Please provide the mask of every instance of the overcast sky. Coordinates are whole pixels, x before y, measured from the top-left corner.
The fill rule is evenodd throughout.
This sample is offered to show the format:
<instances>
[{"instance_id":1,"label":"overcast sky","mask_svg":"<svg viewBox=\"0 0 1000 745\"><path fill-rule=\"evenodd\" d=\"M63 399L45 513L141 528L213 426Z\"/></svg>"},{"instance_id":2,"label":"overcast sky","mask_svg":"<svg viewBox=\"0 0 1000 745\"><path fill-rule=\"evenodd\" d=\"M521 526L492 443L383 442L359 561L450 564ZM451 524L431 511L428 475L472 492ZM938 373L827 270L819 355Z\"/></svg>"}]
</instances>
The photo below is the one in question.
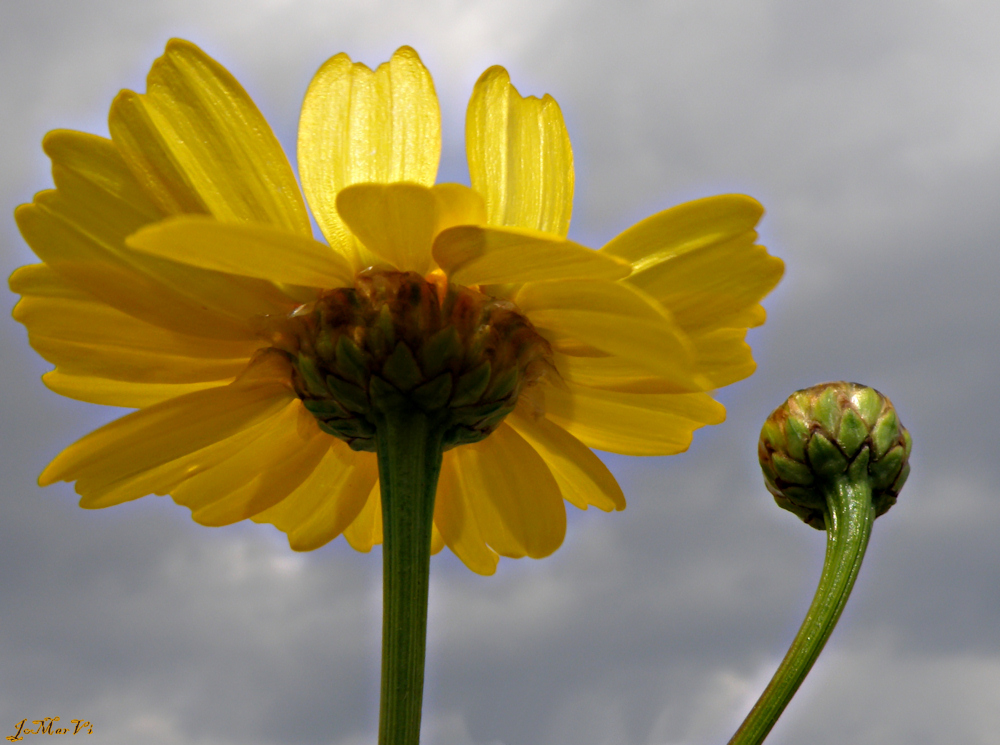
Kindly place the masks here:
<instances>
[{"instance_id":1,"label":"overcast sky","mask_svg":"<svg viewBox=\"0 0 1000 745\"><path fill-rule=\"evenodd\" d=\"M144 89L144 76L170 36L192 39L245 85L292 154L299 106L312 72L338 51L375 66L401 44L414 45L434 76L443 114L444 154L439 180L466 180L462 137L465 105L476 77L491 64L503 64L522 93L557 97L575 147L577 190L571 238L596 247L643 216L688 199L738 190L765 204L761 239L788 265L784 281L765 303L770 320L749 335L760 367L752 378L719 392L728 422L697 434L690 452L670 458L606 457L630 501L625 513L571 512L564 547L546 560L502 560L495 577L476 577L446 552L433 559L424 738L426 745L707 745L726 742L777 665L808 607L822 561L825 537L774 506L760 478L754 448L762 419L794 389L842 377L873 385L891 397L914 438L913 471L897 506L877 522L857 588L820 661L767 742L771 745L996 743L1000 725L1000 473L996 447L1000 251L1000 5L993 0L675 0L613 3L573 0L378 2L371 0L0 0L0 163L0 274L33 260L9 214L52 181L39 141L53 127L106 133L107 106L120 88ZM376 742L381 570L379 551L357 555L340 539L309 555L294 554L271 526L200 527L168 500L151 497L106 511L82 511L69 484L38 489L36 475L61 448L121 412L56 397L37 380L49 367L28 348L24 329L8 318L0 323L0 505L0 737L24 718L90 719L99 745L358 745Z\"/></svg>"}]
</instances>

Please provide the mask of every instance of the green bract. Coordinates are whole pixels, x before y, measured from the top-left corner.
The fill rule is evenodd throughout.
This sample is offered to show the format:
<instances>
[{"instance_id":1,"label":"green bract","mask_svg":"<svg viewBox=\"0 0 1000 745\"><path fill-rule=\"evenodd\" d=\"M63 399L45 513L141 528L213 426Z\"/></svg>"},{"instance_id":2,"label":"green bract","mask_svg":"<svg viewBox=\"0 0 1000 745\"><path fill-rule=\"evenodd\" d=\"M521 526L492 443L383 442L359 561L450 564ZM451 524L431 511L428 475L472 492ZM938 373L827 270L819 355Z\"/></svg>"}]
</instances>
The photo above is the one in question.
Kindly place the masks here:
<instances>
[{"instance_id":1,"label":"green bract","mask_svg":"<svg viewBox=\"0 0 1000 745\"><path fill-rule=\"evenodd\" d=\"M551 364L549 345L513 305L454 284L436 284L415 273L370 269L358 274L354 287L327 291L315 302L302 307L291 318L280 321L276 343L292 362L294 389L322 430L347 442L355 450L376 451L375 436L380 416L419 410L430 417L443 433L443 449L481 440L491 433L514 408L522 388L535 382Z\"/></svg>"},{"instance_id":2,"label":"green bract","mask_svg":"<svg viewBox=\"0 0 1000 745\"><path fill-rule=\"evenodd\" d=\"M844 478L854 481L865 479L870 483L876 515L881 515L893 505L909 473L910 435L900 423L890 400L873 388L846 381L822 384L798 391L772 413L763 426L758 447L759 458L766 484L779 506L790 510L816 529L825 529L823 486Z\"/></svg>"}]
</instances>

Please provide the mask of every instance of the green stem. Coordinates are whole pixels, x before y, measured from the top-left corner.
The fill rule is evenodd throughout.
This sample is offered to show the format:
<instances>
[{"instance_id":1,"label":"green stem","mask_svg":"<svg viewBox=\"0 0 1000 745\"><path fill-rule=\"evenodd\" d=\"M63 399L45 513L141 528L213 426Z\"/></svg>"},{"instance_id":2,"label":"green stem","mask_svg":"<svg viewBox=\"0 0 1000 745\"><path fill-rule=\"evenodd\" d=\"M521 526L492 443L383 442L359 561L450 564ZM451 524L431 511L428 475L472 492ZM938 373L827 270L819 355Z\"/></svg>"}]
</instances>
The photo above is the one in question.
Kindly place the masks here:
<instances>
[{"instance_id":1,"label":"green stem","mask_svg":"<svg viewBox=\"0 0 1000 745\"><path fill-rule=\"evenodd\" d=\"M383 615L381 693L379 736L379 745L415 745L419 743L425 655L431 536L435 494L442 460L441 428L420 411L398 409L379 421L376 435L383 518Z\"/></svg>"},{"instance_id":2,"label":"green stem","mask_svg":"<svg viewBox=\"0 0 1000 745\"><path fill-rule=\"evenodd\" d=\"M844 476L823 489L825 504L824 516L827 533L827 552L818 588L804 621L784 659L762 695L731 740L728 745L759 745L768 734L815 662L838 620L852 589L866 549L875 517L870 484L865 480L854 484Z\"/></svg>"}]
</instances>

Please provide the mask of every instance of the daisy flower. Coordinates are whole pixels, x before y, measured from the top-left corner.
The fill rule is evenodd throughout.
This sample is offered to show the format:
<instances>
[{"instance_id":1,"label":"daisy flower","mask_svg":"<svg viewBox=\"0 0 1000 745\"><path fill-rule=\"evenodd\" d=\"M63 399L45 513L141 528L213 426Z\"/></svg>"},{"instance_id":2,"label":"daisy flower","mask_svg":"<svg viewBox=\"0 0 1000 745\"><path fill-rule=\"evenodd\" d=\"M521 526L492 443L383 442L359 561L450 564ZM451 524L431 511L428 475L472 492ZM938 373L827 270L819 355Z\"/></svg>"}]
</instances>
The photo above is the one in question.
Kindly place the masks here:
<instances>
[{"instance_id":1,"label":"daisy flower","mask_svg":"<svg viewBox=\"0 0 1000 745\"><path fill-rule=\"evenodd\" d=\"M620 487L591 449L634 455L665 455L685 450L695 428L724 421L724 408L706 392L745 377L755 368L744 333L765 320L759 303L782 275L782 262L754 243L761 206L748 196L728 195L698 200L652 215L595 251L567 239L574 184L571 145L555 100L520 96L501 67L488 69L475 85L465 124L471 186L435 182L440 150L440 114L432 79L413 50L404 46L374 71L340 54L323 64L305 95L298 138L299 185L278 141L249 96L226 70L191 43L173 40L149 72L146 94L122 91L109 110L110 139L73 131L49 132L42 145L52 161L55 186L16 211L17 226L41 263L20 268L9 283L23 297L14 309L34 349L56 367L42 381L58 394L89 402L137 409L69 445L42 473L39 483L74 482L84 508L109 507L150 494L169 495L203 525L220 526L249 518L278 527L296 551L314 550L340 535L362 552L383 540L379 447L395 411L417 411L427 427L399 435L425 438L440 455L430 548L448 547L474 572L493 574L499 557L544 557L557 549L565 534L565 503L609 511L626 507ZM307 205L326 242L314 237Z\"/></svg>"}]
</instances>

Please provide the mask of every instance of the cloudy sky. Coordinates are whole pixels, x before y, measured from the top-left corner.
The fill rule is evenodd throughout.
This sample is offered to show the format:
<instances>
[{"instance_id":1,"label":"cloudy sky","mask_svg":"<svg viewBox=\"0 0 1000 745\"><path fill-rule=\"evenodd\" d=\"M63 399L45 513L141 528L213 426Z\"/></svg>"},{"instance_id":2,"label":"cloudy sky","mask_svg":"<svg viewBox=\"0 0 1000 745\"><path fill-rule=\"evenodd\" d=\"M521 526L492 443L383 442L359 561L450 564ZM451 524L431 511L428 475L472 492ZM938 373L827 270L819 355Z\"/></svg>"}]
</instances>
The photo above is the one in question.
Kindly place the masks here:
<instances>
[{"instance_id":1,"label":"cloudy sky","mask_svg":"<svg viewBox=\"0 0 1000 745\"><path fill-rule=\"evenodd\" d=\"M358 0L0 0L1 213L52 184L39 139L55 127L106 133L106 110L119 88L143 90L146 71L172 35L191 39L229 68L253 96L289 152L293 152L298 108L311 75L326 58L342 50L374 67L401 44L414 45L433 74L442 105L445 144L440 180L466 180L462 136L465 102L478 75L491 64L504 65L523 94L552 93L561 104L574 145L578 182L571 238L595 247L647 214L691 198L732 191L752 194L766 206L761 239L788 264L784 281L766 302L770 320L749 335L760 367L753 377L718 393L730 416L725 424L697 433L690 452L670 458L607 457L630 502L625 513L572 512L565 546L545 561L502 561L495 577L475 577L447 552L433 559L424 738L426 745L707 745L726 741L777 665L807 608L822 561L825 537L774 506L761 481L754 451L760 423L789 392L827 379L847 379L874 385L892 398L914 438L913 473L896 508L878 521L856 591L821 660L768 740L772 745L995 743L1000 719L1000 466L996 451L1000 238L1000 6L992 0L672 0L608 3L589 0L394 1ZM356 554L341 539L309 555L294 554L271 526L199 527L167 499L148 498L104 511L82 511L69 484L38 489L35 476L62 447L120 412L58 398L37 380L49 367L28 348L24 329L8 318L0 324L0 505L0 737L24 718L88 718L101 745L357 745L374 742L377 719L380 553ZM0 221L1 273L33 260L9 216Z\"/></svg>"}]
</instances>

